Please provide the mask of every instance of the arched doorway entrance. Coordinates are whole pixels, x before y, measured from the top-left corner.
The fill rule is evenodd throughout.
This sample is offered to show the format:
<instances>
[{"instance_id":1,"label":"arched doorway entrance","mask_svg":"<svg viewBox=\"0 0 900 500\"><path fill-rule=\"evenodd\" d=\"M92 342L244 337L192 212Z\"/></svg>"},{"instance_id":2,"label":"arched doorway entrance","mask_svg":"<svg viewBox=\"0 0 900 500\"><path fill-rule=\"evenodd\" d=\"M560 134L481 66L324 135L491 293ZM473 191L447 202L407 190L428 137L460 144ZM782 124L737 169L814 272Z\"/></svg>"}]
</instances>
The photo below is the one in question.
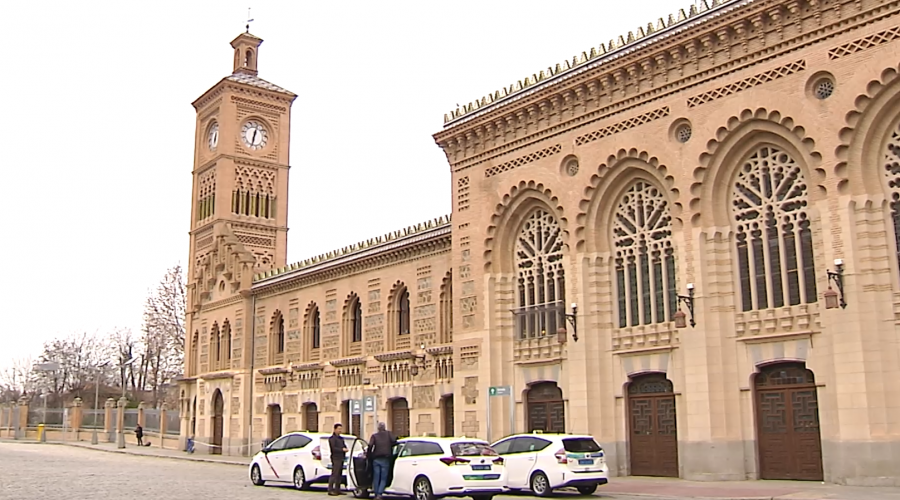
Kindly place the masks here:
<instances>
[{"instance_id":1,"label":"arched doorway entrance","mask_svg":"<svg viewBox=\"0 0 900 500\"><path fill-rule=\"evenodd\" d=\"M282 435L282 411L280 405L274 404L268 406L268 440L273 441Z\"/></svg>"},{"instance_id":2,"label":"arched doorway entrance","mask_svg":"<svg viewBox=\"0 0 900 500\"><path fill-rule=\"evenodd\" d=\"M633 378L628 386L629 430L630 475L645 476L678 477L678 459L675 399L672 383L661 373L652 373Z\"/></svg>"},{"instance_id":3,"label":"arched doorway entrance","mask_svg":"<svg viewBox=\"0 0 900 500\"><path fill-rule=\"evenodd\" d=\"M396 437L406 437L410 436L410 419L408 401L404 398L399 398L391 401L390 406L390 413L391 430Z\"/></svg>"},{"instance_id":4,"label":"arched doorway entrance","mask_svg":"<svg viewBox=\"0 0 900 500\"><path fill-rule=\"evenodd\" d=\"M758 437L758 449L761 479L804 480L823 481L823 473L817 392L813 373L802 363L781 363L763 367L755 378L755 408Z\"/></svg>"},{"instance_id":5,"label":"arched doorway entrance","mask_svg":"<svg viewBox=\"0 0 900 500\"><path fill-rule=\"evenodd\" d=\"M304 405L303 409L304 427L307 432L319 432L318 411L316 403L308 403Z\"/></svg>"},{"instance_id":6,"label":"arched doorway entrance","mask_svg":"<svg viewBox=\"0 0 900 500\"><path fill-rule=\"evenodd\" d=\"M527 404L527 432L540 431L550 433L565 433L565 409L562 392L555 382L542 382L531 386L528 390L526 398Z\"/></svg>"},{"instance_id":7,"label":"arched doorway entrance","mask_svg":"<svg viewBox=\"0 0 900 500\"><path fill-rule=\"evenodd\" d=\"M212 406L213 410L211 426L212 428L210 454L222 454L222 450L224 429L224 399L220 390L216 389L213 396Z\"/></svg>"},{"instance_id":8,"label":"arched doorway entrance","mask_svg":"<svg viewBox=\"0 0 900 500\"><path fill-rule=\"evenodd\" d=\"M443 396L441 400L442 424L442 436L446 437L450 437L454 436L454 396L452 394Z\"/></svg>"}]
</instances>

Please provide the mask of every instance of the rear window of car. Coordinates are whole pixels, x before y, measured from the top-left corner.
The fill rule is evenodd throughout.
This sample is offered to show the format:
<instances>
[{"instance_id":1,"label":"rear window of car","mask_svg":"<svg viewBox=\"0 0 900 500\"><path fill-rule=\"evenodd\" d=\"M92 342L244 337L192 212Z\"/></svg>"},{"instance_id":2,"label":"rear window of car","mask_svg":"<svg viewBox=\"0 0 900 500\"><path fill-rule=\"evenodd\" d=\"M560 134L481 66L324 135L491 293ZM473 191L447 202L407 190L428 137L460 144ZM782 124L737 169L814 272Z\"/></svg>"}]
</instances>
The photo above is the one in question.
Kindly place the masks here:
<instances>
[{"instance_id":1,"label":"rear window of car","mask_svg":"<svg viewBox=\"0 0 900 500\"><path fill-rule=\"evenodd\" d=\"M474 456L496 456L497 454L491 447L491 446L485 443L469 442L457 442L450 445L452 454L457 457Z\"/></svg>"},{"instance_id":2,"label":"rear window of car","mask_svg":"<svg viewBox=\"0 0 900 500\"><path fill-rule=\"evenodd\" d=\"M566 439L563 439L563 446L566 451L572 453L588 453L601 451L601 447L596 442L593 438L570 438Z\"/></svg>"}]
</instances>

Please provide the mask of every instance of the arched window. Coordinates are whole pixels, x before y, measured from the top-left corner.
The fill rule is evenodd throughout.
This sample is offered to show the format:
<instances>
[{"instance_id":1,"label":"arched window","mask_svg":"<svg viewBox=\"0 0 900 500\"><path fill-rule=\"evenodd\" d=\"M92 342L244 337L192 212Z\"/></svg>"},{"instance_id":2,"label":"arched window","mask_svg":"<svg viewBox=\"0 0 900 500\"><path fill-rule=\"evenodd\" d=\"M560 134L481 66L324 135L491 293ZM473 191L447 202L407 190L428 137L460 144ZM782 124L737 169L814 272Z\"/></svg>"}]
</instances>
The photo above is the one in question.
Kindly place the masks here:
<instances>
[{"instance_id":1,"label":"arched window","mask_svg":"<svg viewBox=\"0 0 900 500\"><path fill-rule=\"evenodd\" d=\"M361 300L356 293L351 292L345 303L344 318L344 328L345 348L352 349L353 353L357 353L358 347L353 347L352 344L362 342L363 332L362 328L363 324ZM350 353L351 351L346 351L345 355Z\"/></svg>"},{"instance_id":2,"label":"arched window","mask_svg":"<svg viewBox=\"0 0 900 500\"><path fill-rule=\"evenodd\" d=\"M643 180L636 180L623 194L616 209L612 226L615 257L615 279L618 301L619 328L670 321L676 309L675 256L671 235L671 216L665 195L654 185Z\"/></svg>"},{"instance_id":3,"label":"arched window","mask_svg":"<svg viewBox=\"0 0 900 500\"><path fill-rule=\"evenodd\" d=\"M556 334L558 327L565 327L565 288L564 271L562 266L563 246L560 227L555 217L546 210L537 209L527 218L517 237L515 248L515 257L518 274L516 329L518 338L523 339Z\"/></svg>"},{"instance_id":4,"label":"arched window","mask_svg":"<svg viewBox=\"0 0 900 500\"><path fill-rule=\"evenodd\" d=\"M252 50L248 49L245 54L245 66L249 68L252 68L253 53Z\"/></svg>"},{"instance_id":5,"label":"arched window","mask_svg":"<svg viewBox=\"0 0 900 500\"><path fill-rule=\"evenodd\" d=\"M452 278L452 272L448 272L444 279L441 287L440 304L440 326L439 337L441 343L448 343L452 342L453 315L453 301Z\"/></svg>"},{"instance_id":6,"label":"arched window","mask_svg":"<svg viewBox=\"0 0 900 500\"><path fill-rule=\"evenodd\" d=\"M887 195L889 199L892 220L894 232L895 246L895 256L897 259L898 267L900 267L900 123L894 127L884 152L884 168L883 172L886 183Z\"/></svg>"},{"instance_id":7,"label":"arched window","mask_svg":"<svg viewBox=\"0 0 900 500\"><path fill-rule=\"evenodd\" d=\"M221 338L221 346L220 350L225 354L221 356L225 361L225 368L230 368L230 362L232 358L232 354L231 350L232 346L232 339L230 323L226 318L223 324Z\"/></svg>"},{"instance_id":8,"label":"arched window","mask_svg":"<svg viewBox=\"0 0 900 500\"><path fill-rule=\"evenodd\" d=\"M199 360L199 341L200 343L199 331L195 331L192 337L191 345L190 350L190 374L195 376L198 374Z\"/></svg>"},{"instance_id":9,"label":"arched window","mask_svg":"<svg viewBox=\"0 0 900 500\"><path fill-rule=\"evenodd\" d=\"M319 311L317 307L316 308L313 315L312 324L311 346L314 350L320 348L321 344L321 320Z\"/></svg>"},{"instance_id":10,"label":"arched window","mask_svg":"<svg viewBox=\"0 0 900 500\"><path fill-rule=\"evenodd\" d=\"M397 311L398 317L398 335L408 335L410 332L410 310L409 291L405 287L400 294L398 300L398 307Z\"/></svg>"},{"instance_id":11,"label":"arched window","mask_svg":"<svg viewBox=\"0 0 900 500\"><path fill-rule=\"evenodd\" d=\"M816 302L817 298L811 227L807 212L808 198L806 181L799 165L787 152L775 146L766 145L756 149L742 165L734 185L732 210L736 226L736 240L742 311L747 311Z\"/></svg>"},{"instance_id":12,"label":"arched window","mask_svg":"<svg viewBox=\"0 0 900 500\"><path fill-rule=\"evenodd\" d=\"M210 347L210 355L209 370L212 371L218 369L221 360L220 345L220 334L218 324L214 323L211 330L209 343Z\"/></svg>"},{"instance_id":13,"label":"arched window","mask_svg":"<svg viewBox=\"0 0 900 500\"><path fill-rule=\"evenodd\" d=\"M352 342L362 342L362 310L361 303L357 297L357 299L353 307L352 320L351 318L352 326Z\"/></svg>"},{"instance_id":14,"label":"arched window","mask_svg":"<svg viewBox=\"0 0 900 500\"><path fill-rule=\"evenodd\" d=\"M283 316L279 314L276 325L277 330L276 347L276 354L280 354L284 353L285 349L285 329Z\"/></svg>"}]
</instances>

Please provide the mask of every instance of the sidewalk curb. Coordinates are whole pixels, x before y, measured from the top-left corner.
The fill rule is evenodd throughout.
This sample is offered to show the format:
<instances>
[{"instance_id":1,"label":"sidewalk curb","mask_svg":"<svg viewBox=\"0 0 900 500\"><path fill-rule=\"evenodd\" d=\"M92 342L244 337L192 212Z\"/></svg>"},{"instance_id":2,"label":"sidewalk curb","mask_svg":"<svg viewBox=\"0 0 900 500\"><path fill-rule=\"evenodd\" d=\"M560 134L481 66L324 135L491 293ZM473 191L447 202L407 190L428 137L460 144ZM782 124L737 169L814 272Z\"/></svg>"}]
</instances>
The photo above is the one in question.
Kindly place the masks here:
<instances>
[{"instance_id":1,"label":"sidewalk curb","mask_svg":"<svg viewBox=\"0 0 900 500\"><path fill-rule=\"evenodd\" d=\"M124 454L132 456L197 462L208 463L221 464L233 466L248 466L248 463L232 461L217 460L193 457L172 455L171 456L151 454L135 453L125 450L94 447L91 445L84 445L64 442L52 441L41 443L35 440L12 440L0 439L0 443L44 444L62 446L109 453Z\"/></svg>"},{"instance_id":2,"label":"sidewalk curb","mask_svg":"<svg viewBox=\"0 0 900 500\"><path fill-rule=\"evenodd\" d=\"M621 491L609 492L605 492L598 489L598 494L602 497L606 496L621 495L632 497L648 498L649 499L654 498L671 499L680 497L667 494L645 493L619 492ZM692 496L693 500L780 500L782 496L756 496L738 497L730 496L726 497L718 496L711 497L703 496Z\"/></svg>"}]
</instances>

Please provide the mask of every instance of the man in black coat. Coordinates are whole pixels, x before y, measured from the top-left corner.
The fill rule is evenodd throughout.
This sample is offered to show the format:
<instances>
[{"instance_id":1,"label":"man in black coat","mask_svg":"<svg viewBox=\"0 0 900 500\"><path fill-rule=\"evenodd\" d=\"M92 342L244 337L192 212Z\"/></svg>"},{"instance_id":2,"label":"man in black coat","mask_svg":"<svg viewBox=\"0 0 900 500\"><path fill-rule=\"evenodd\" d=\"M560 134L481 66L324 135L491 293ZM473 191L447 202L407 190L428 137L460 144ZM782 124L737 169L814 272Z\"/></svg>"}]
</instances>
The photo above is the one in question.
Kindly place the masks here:
<instances>
[{"instance_id":1,"label":"man in black coat","mask_svg":"<svg viewBox=\"0 0 900 500\"><path fill-rule=\"evenodd\" d=\"M338 423L334 425L334 430L332 436L328 439L331 456L332 470L328 485L328 495L335 496L343 495L341 489L343 466L347 450L345 442L341 435L342 431L342 424Z\"/></svg>"}]
</instances>

